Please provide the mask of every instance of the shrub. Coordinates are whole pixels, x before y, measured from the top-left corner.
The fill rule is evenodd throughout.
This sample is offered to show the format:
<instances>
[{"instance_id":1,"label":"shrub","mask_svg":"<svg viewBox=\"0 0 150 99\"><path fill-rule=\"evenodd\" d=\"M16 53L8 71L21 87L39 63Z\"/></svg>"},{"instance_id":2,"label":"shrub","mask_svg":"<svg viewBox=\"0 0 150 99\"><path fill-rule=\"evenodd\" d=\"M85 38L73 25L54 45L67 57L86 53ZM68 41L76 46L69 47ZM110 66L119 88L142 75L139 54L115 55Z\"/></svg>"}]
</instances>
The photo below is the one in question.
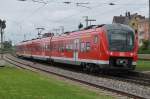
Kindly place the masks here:
<instances>
[{"instance_id":1,"label":"shrub","mask_svg":"<svg viewBox=\"0 0 150 99\"><path fill-rule=\"evenodd\" d=\"M143 45L139 48L138 53L141 54L150 54L150 42L147 40L143 40Z\"/></svg>"}]
</instances>

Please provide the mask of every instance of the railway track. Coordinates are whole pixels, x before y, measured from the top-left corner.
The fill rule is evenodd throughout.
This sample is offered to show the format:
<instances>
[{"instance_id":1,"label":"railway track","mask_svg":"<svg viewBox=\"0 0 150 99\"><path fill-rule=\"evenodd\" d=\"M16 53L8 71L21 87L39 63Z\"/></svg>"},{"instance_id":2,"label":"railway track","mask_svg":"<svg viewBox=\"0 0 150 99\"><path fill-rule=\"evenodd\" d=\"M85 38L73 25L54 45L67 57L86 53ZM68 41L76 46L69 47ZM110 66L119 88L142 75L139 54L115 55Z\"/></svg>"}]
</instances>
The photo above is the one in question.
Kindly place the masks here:
<instances>
[{"instance_id":1,"label":"railway track","mask_svg":"<svg viewBox=\"0 0 150 99\"><path fill-rule=\"evenodd\" d=\"M150 75L142 73L131 71L130 72L124 73L117 74L119 73L115 74L114 73L112 74L113 73L108 74L98 73L94 74L96 73L91 74L93 73L89 74L92 75L99 77L103 77L111 79L120 80L121 81L128 82L141 85L146 86L150 86ZM75 69L77 68L73 68L73 69L69 67L67 68L65 68L66 66L63 67L61 64L61 68L68 70L74 71L77 72L82 73L82 71L80 70ZM60 66L56 66L59 67L60 69ZM45 65L47 65L46 63Z\"/></svg>"},{"instance_id":2,"label":"railway track","mask_svg":"<svg viewBox=\"0 0 150 99\"><path fill-rule=\"evenodd\" d=\"M90 85L95 87L100 88L114 92L127 96L137 99L146 98L150 97L150 85L149 78L147 79L143 78L145 77L143 76L142 75L143 79L141 77L139 80L139 78L135 76L131 76L123 77L121 74L121 77L119 77L113 76L113 78L109 76L106 77L106 75L103 77L96 76L90 75L88 75L84 73L79 73L72 71L63 70L59 68L49 66L45 66L45 65L33 62L29 62L22 60L16 58L11 56L5 56L5 60L10 63L24 69L30 69L30 70L34 69L38 70L52 74L66 78L72 80L82 83ZM137 87L141 86L139 90L135 88L132 87L133 85L133 83L138 85L134 85ZM124 87L121 89L122 88L117 88L120 86L116 86L120 84L121 87ZM128 84L128 82L133 82L130 84ZM145 87L146 85L147 89L145 91ZM130 85L132 88L130 90ZM108 82L110 84L107 84ZM131 91L131 92L128 91L132 90ZM106 81L107 83L105 83Z\"/></svg>"},{"instance_id":3,"label":"railway track","mask_svg":"<svg viewBox=\"0 0 150 99\"><path fill-rule=\"evenodd\" d=\"M150 75L148 74L146 74L138 72L129 72L121 74L110 75L106 75L104 76L110 78L123 81L132 83L141 85L150 87Z\"/></svg>"}]
</instances>

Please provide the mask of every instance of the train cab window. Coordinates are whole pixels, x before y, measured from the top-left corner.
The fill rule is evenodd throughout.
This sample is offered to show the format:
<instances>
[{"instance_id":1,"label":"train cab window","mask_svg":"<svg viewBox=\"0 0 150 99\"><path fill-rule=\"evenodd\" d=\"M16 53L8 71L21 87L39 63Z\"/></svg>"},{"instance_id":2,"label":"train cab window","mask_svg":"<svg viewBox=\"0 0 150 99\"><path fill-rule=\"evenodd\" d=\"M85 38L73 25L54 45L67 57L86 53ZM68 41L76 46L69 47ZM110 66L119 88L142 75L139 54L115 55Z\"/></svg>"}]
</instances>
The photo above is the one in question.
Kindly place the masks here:
<instances>
[{"instance_id":1,"label":"train cab window","mask_svg":"<svg viewBox=\"0 0 150 99\"><path fill-rule=\"evenodd\" d=\"M94 38L94 42L95 44L98 43L98 35L95 35Z\"/></svg>"},{"instance_id":2,"label":"train cab window","mask_svg":"<svg viewBox=\"0 0 150 99\"><path fill-rule=\"evenodd\" d=\"M90 49L90 42L86 42L86 51L89 51Z\"/></svg>"}]
</instances>

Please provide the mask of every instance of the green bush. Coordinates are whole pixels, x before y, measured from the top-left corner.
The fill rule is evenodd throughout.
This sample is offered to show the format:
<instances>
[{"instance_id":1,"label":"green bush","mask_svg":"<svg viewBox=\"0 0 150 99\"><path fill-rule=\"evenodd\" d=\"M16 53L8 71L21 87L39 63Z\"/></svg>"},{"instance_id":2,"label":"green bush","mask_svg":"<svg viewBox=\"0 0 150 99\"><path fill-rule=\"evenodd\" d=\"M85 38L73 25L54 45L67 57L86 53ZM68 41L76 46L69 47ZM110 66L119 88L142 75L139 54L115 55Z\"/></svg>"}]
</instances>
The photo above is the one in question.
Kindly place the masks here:
<instances>
[{"instance_id":1,"label":"green bush","mask_svg":"<svg viewBox=\"0 0 150 99\"><path fill-rule=\"evenodd\" d=\"M142 50L148 50L149 46L149 41L147 40L143 40L143 45L141 47Z\"/></svg>"},{"instance_id":2,"label":"green bush","mask_svg":"<svg viewBox=\"0 0 150 99\"><path fill-rule=\"evenodd\" d=\"M138 54L150 54L150 50L140 50L139 49Z\"/></svg>"},{"instance_id":3,"label":"green bush","mask_svg":"<svg viewBox=\"0 0 150 99\"><path fill-rule=\"evenodd\" d=\"M143 40L143 45L139 48L138 53L141 54L150 54L150 42L147 40Z\"/></svg>"}]
</instances>

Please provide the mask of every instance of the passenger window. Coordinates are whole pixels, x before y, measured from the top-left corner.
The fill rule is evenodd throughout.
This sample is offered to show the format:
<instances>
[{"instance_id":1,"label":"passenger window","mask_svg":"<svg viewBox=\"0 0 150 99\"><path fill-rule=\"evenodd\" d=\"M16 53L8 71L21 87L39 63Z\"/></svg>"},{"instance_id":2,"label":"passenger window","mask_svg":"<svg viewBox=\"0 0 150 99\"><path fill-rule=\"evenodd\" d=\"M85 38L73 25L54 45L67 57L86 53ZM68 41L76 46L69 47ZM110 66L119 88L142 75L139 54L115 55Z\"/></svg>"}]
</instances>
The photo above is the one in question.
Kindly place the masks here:
<instances>
[{"instance_id":1,"label":"passenger window","mask_svg":"<svg viewBox=\"0 0 150 99\"><path fill-rule=\"evenodd\" d=\"M94 42L95 44L98 43L98 36L96 34L94 37Z\"/></svg>"},{"instance_id":2,"label":"passenger window","mask_svg":"<svg viewBox=\"0 0 150 99\"><path fill-rule=\"evenodd\" d=\"M84 52L85 50L85 43L83 42L81 42L80 49L81 52Z\"/></svg>"},{"instance_id":3,"label":"passenger window","mask_svg":"<svg viewBox=\"0 0 150 99\"><path fill-rule=\"evenodd\" d=\"M86 42L86 51L89 51L90 49L90 42Z\"/></svg>"}]
</instances>

